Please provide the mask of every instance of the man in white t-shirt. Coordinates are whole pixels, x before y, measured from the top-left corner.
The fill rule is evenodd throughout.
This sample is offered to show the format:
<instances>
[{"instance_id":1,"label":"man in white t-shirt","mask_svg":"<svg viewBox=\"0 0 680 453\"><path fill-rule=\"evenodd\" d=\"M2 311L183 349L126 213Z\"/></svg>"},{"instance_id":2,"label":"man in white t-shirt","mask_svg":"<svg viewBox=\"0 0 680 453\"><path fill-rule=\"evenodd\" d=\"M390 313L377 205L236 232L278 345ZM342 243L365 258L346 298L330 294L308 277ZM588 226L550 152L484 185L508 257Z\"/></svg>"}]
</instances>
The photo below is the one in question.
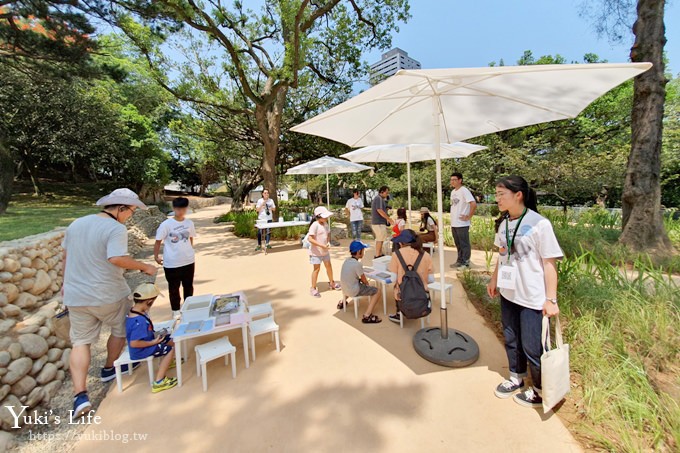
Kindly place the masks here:
<instances>
[{"instance_id":1,"label":"man in white t-shirt","mask_svg":"<svg viewBox=\"0 0 680 453\"><path fill-rule=\"evenodd\" d=\"M361 241L361 234L363 226L363 219L364 221L363 213L364 203L360 196L360 193L358 189L353 189L353 197L347 201L345 208L348 212L350 217L350 223L353 240Z\"/></svg>"},{"instance_id":2,"label":"man in white t-shirt","mask_svg":"<svg viewBox=\"0 0 680 453\"><path fill-rule=\"evenodd\" d=\"M451 220L452 234L458 255L456 263L450 266L453 268L470 267L471 247L469 237L470 220L475 213L477 205L474 197L468 188L463 185L463 175L460 173L452 173L450 180L450 184L453 189L450 196L451 202L451 207L450 214Z\"/></svg>"},{"instance_id":3,"label":"man in white t-shirt","mask_svg":"<svg viewBox=\"0 0 680 453\"><path fill-rule=\"evenodd\" d=\"M134 192L126 188L120 188L98 200L96 204L102 208L102 212L77 219L67 228L62 246L64 250L64 267L63 302L69 308L70 335L72 350L68 364L74 389L73 418L78 418L91 410L92 406L88 398L86 385L91 358L91 345L97 343L103 323L112 329L107 342L107 357L101 372L102 383L115 379L116 375L113 363L120 355L126 343L125 318L132 305L130 290L124 277L124 270L139 270L154 277L157 271L156 266L135 260L128 253L128 232L124 222L130 219L136 209L148 209ZM122 366L127 372L127 365Z\"/></svg>"},{"instance_id":4,"label":"man in white t-shirt","mask_svg":"<svg viewBox=\"0 0 680 453\"><path fill-rule=\"evenodd\" d=\"M274 214L276 207L275 203L270 197L269 189L264 189L262 193L262 198L257 201L256 206L256 210L258 213L258 222L264 222L269 223L273 222ZM258 244L256 248L256 252L262 250L262 229L258 228L257 231L257 238ZM271 248L270 243L271 233L270 229L266 229L265 247L269 249Z\"/></svg>"},{"instance_id":5,"label":"man in white t-shirt","mask_svg":"<svg viewBox=\"0 0 680 453\"><path fill-rule=\"evenodd\" d=\"M185 217L188 211L189 201L186 197L178 197L173 200L174 217L169 218L162 223L157 230L154 251L154 257L156 262L164 267L164 271L168 285L169 298L174 317L179 317L181 305L180 286L182 286L184 300L193 295L193 284L195 269L195 254L193 246L193 242L196 232L193 222ZM162 242L163 244L163 257L159 256Z\"/></svg>"}]
</instances>

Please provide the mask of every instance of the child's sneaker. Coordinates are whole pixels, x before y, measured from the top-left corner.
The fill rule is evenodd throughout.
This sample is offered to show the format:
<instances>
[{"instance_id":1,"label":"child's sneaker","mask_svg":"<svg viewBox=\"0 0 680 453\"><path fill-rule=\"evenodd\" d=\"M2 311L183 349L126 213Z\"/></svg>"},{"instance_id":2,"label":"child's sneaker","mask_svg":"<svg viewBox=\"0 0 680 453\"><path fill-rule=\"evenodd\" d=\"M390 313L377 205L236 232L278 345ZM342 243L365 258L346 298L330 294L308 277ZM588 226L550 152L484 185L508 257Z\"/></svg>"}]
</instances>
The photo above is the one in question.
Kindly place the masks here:
<instances>
[{"instance_id":1,"label":"child's sneaker","mask_svg":"<svg viewBox=\"0 0 680 453\"><path fill-rule=\"evenodd\" d=\"M74 397L73 412L73 418L79 418L92 409L92 406L89 400L89 398L86 392L82 392Z\"/></svg>"},{"instance_id":2,"label":"child's sneaker","mask_svg":"<svg viewBox=\"0 0 680 453\"><path fill-rule=\"evenodd\" d=\"M515 383L513 380L508 379L499 384L495 390L495 394L498 398L505 399L510 397L522 388L524 385L523 381L519 381L519 383Z\"/></svg>"},{"instance_id":3,"label":"child's sneaker","mask_svg":"<svg viewBox=\"0 0 680 453\"><path fill-rule=\"evenodd\" d=\"M513 396L514 401L518 404L527 407L542 407L542 397L532 388L530 388L525 391L517 394Z\"/></svg>"},{"instance_id":4,"label":"child's sneaker","mask_svg":"<svg viewBox=\"0 0 680 453\"><path fill-rule=\"evenodd\" d=\"M257 247L256 245L255 251L257 252L262 250L262 246L258 245Z\"/></svg>"},{"instance_id":5,"label":"child's sneaker","mask_svg":"<svg viewBox=\"0 0 680 453\"><path fill-rule=\"evenodd\" d=\"M170 378L166 377L159 382L154 382L152 386L152 393L156 393L173 388L177 385L177 378Z\"/></svg>"},{"instance_id":6,"label":"child's sneaker","mask_svg":"<svg viewBox=\"0 0 680 453\"><path fill-rule=\"evenodd\" d=\"M266 249L268 249L268 250L272 249L272 246L270 244L266 244Z\"/></svg>"}]
</instances>

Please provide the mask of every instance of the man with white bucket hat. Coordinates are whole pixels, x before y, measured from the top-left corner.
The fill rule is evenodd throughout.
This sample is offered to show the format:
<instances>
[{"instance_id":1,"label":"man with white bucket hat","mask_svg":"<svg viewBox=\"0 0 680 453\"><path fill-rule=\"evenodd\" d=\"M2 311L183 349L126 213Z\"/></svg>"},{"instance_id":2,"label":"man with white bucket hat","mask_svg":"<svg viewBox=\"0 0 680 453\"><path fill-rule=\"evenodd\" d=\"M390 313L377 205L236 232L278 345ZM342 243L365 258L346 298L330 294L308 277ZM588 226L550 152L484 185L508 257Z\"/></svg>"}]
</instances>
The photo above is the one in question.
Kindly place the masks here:
<instances>
[{"instance_id":1,"label":"man with white bucket hat","mask_svg":"<svg viewBox=\"0 0 680 453\"><path fill-rule=\"evenodd\" d=\"M70 335L73 348L70 357L70 368L74 389L74 417L78 417L90 411L92 406L87 395L86 381L91 358L90 345L98 340L102 324L109 326L112 331L107 343L107 358L101 373L101 381L106 382L115 378L113 363L121 354L126 342L125 317L132 304L129 288L123 275L125 270L138 270L152 276L158 271L155 266L138 261L128 255L128 233L124 224L133 214L136 209L148 209L135 192L125 188L120 188L99 199L96 204L102 207L101 213L86 216L75 220L67 229L63 243L64 251L64 281L63 288L64 304L68 307L71 326Z\"/></svg>"}]
</instances>

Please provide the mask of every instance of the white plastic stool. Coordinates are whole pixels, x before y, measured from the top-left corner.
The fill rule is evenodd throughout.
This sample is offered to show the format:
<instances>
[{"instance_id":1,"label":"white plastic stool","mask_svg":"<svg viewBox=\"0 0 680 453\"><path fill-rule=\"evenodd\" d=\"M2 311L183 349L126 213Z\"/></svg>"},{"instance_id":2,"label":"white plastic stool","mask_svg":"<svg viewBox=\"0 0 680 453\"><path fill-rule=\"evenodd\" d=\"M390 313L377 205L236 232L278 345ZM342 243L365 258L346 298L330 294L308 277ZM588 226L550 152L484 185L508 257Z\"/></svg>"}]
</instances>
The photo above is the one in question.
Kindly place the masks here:
<instances>
[{"instance_id":1,"label":"white plastic stool","mask_svg":"<svg viewBox=\"0 0 680 453\"><path fill-rule=\"evenodd\" d=\"M270 317L274 318L274 310L271 302L266 302L254 305L248 305L248 312L252 320L253 319L263 317Z\"/></svg>"},{"instance_id":2,"label":"white plastic stool","mask_svg":"<svg viewBox=\"0 0 680 453\"><path fill-rule=\"evenodd\" d=\"M272 339L275 340L277 352L280 352L279 327L272 317L269 317L252 321L248 325L250 334L252 355L252 360L255 362L256 358L255 337L267 333L272 333Z\"/></svg>"},{"instance_id":3,"label":"white plastic stool","mask_svg":"<svg viewBox=\"0 0 680 453\"><path fill-rule=\"evenodd\" d=\"M442 293L441 287L441 283L437 281L432 283L428 284L428 290L433 294L432 300L435 301L434 293L438 292ZM447 304L452 303L453 297L453 284L445 283L444 287L444 291L448 291L449 295L447 302Z\"/></svg>"},{"instance_id":4,"label":"white plastic stool","mask_svg":"<svg viewBox=\"0 0 680 453\"><path fill-rule=\"evenodd\" d=\"M422 330L425 326L425 320L427 319L428 326L430 323L430 315L428 315L425 317L420 318L421 328ZM400 316L400 328L404 329L403 328L404 324L404 317L402 313L400 312L398 312Z\"/></svg>"},{"instance_id":5,"label":"white plastic stool","mask_svg":"<svg viewBox=\"0 0 680 453\"><path fill-rule=\"evenodd\" d=\"M139 362L146 362L148 370L150 386L153 386L154 378L154 368L153 363L154 355L142 359L134 360L130 358L128 347L125 347L119 358L114 361L114 365L118 390L121 394L123 390L122 385L122 366L126 364L128 365L128 374L131 375L133 370L133 364Z\"/></svg>"},{"instance_id":6,"label":"white plastic stool","mask_svg":"<svg viewBox=\"0 0 680 453\"><path fill-rule=\"evenodd\" d=\"M436 243L434 242L428 242L423 244L423 248L426 248L430 250L430 255L434 255L435 252L436 254Z\"/></svg>"},{"instance_id":7,"label":"white plastic stool","mask_svg":"<svg viewBox=\"0 0 680 453\"><path fill-rule=\"evenodd\" d=\"M343 311L347 312L346 311L347 305L347 299L348 297L353 300L352 301L354 308L355 319L358 319L358 311L360 303L360 300L365 297L370 304L370 297L372 296L357 296L353 297L343 295Z\"/></svg>"},{"instance_id":8,"label":"white plastic stool","mask_svg":"<svg viewBox=\"0 0 680 453\"><path fill-rule=\"evenodd\" d=\"M235 356L236 348L232 345L227 337L225 337L207 343L195 346L197 373L198 376L202 376L203 391L207 391L207 373L206 364L210 361L221 357L225 357L225 367L229 361L229 356L231 356L231 365L233 378L236 378L236 369Z\"/></svg>"}]
</instances>

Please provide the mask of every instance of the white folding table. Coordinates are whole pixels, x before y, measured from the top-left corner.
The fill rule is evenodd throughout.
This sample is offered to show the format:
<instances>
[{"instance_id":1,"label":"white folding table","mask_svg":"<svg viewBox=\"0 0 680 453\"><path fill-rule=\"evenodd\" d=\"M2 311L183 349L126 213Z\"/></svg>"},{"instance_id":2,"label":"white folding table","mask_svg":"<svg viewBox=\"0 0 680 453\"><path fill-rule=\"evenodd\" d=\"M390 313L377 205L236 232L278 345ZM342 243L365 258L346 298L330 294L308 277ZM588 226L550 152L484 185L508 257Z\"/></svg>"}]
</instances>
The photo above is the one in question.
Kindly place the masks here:
<instances>
[{"instance_id":1,"label":"white folding table","mask_svg":"<svg viewBox=\"0 0 680 453\"><path fill-rule=\"evenodd\" d=\"M231 314L230 323L222 325L215 326L215 317L208 317L202 320L202 326L200 331L187 333L186 330L189 322L182 322L177 326L172 335L176 350L176 365L178 386L182 386L182 353L183 343L188 340L231 330L242 329L243 349L246 368L249 368L248 325L250 318L247 308L247 300L246 295L242 292L229 293L240 297L239 311Z\"/></svg>"},{"instance_id":2,"label":"white folding table","mask_svg":"<svg viewBox=\"0 0 680 453\"><path fill-rule=\"evenodd\" d=\"M305 226L309 226L310 222L297 220L292 221L274 222L265 223L267 222L256 222L255 227L261 230L264 230L276 228L296 227ZM265 245L264 250L265 256L267 253L267 248Z\"/></svg>"},{"instance_id":3,"label":"white folding table","mask_svg":"<svg viewBox=\"0 0 680 453\"><path fill-rule=\"evenodd\" d=\"M373 269L368 272L365 272L365 274L368 279L376 281L381 286L383 302L384 314L387 315L387 286L396 282L397 278L397 274L384 270L377 270Z\"/></svg>"}]
</instances>

